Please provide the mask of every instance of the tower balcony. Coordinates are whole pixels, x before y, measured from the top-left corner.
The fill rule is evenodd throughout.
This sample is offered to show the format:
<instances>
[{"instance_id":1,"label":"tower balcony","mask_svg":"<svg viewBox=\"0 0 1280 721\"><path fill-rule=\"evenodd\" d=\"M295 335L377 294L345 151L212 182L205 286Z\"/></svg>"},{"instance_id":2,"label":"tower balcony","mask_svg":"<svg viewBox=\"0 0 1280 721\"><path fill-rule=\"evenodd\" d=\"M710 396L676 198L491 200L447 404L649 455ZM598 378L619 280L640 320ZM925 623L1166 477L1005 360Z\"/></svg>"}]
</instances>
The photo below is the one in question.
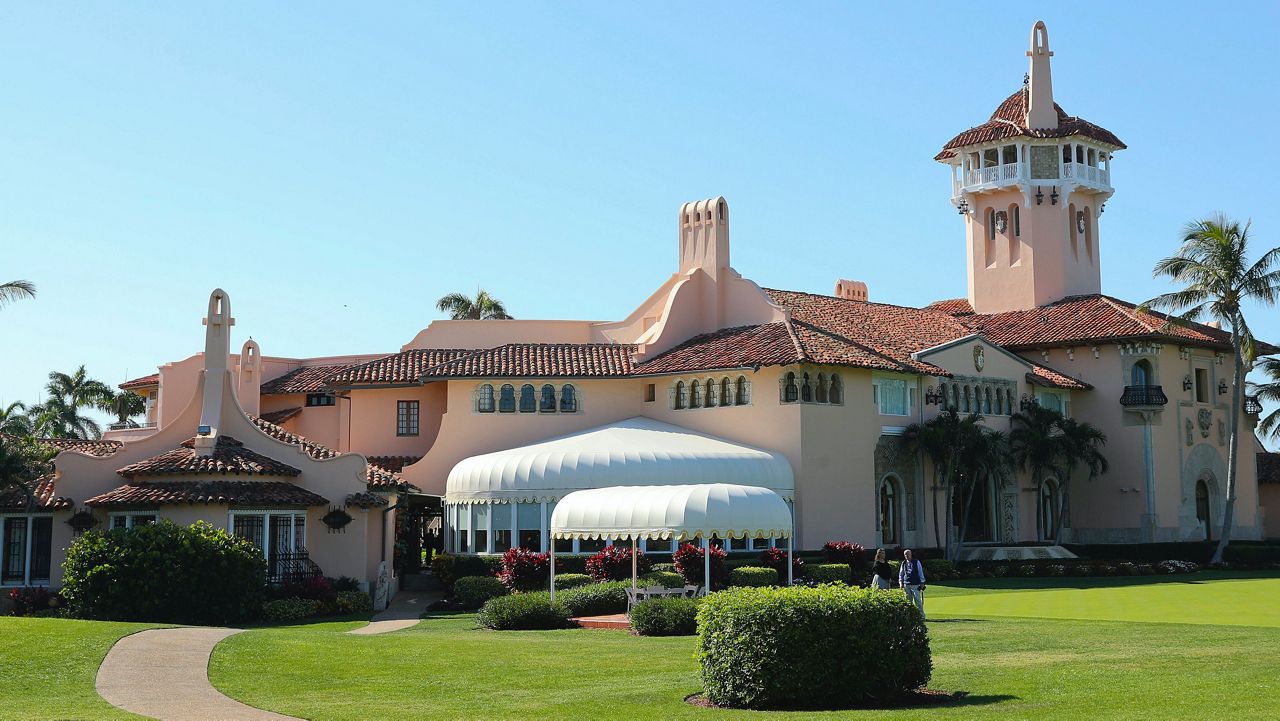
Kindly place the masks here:
<instances>
[{"instance_id":1,"label":"tower balcony","mask_svg":"<svg viewBox=\"0 0 1280 721\"><path fill-rule=\"evenodd\" d=\"M1119 402L1127 410L1161 410L1168 402L1168 398L1159 385L1131 385L1125 386Z\"/></svg>"},{"instance_id":2,"label":"tower balcony","mask_svg":"<svg viewBox=\"0 0 1280 721\"><path fill-rule=\"evenodd\" d=\"M1061 177L1033 177L1027 163L1014 162L962 170L953 181L953 198L966 193L982 193L1021 185L1046 186L1071 184L1102 192L1113 193L1109 169L1076 162L1062 163L1058 169Z\"/></svg>"}]
</instances>

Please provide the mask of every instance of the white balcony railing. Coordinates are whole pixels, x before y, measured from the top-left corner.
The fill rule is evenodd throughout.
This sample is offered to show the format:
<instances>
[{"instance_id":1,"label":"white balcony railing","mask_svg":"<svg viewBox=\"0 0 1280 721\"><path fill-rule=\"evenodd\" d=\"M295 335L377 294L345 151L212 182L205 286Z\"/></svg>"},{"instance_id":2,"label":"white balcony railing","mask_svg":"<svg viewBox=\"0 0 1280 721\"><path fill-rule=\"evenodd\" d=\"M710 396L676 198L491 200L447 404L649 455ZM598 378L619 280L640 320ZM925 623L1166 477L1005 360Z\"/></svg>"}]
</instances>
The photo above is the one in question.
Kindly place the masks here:
<instances>
[{"instance_id":1,"label":"white balcony railing","mask_svg":"<svg viewBox=\"0 0 1280 721\"><path fill-rule=\"evenodd\" d=\"M1075 162L1063 163L1063 173L1065 178L1071 178L1083 183L1097 186L1110 187L1109 171L1103 168Z\"/></svg>"},{"instance_id":2,"label":"white balcony railing","mask_svg":"<svg viewBox=\"0 0 1280 721\"><path fill-rule=\"evenodd\" d=\"M953 197L958 197L965 192L977 192L1016 184L1020 182L1041 183L1048 185L1056 183L1056 178L1037 179L1031 177L1030 169L1023 163L1013 162L981 168L975 168L962 171L959 176L953 179ZM1081 163L1070 162L1061 164L1062 177L1080 184L1102 189L1110 189L1110 175L1107 169Z\"/></svg>"},{"instance_id":3,"label":"white balcony railing","mask_svg":"<svg viewBox=\"0 0 1280 721\"><path fill-rule=\"evenodd\" d=\"M969 170L965 172L964 185L968 187L982 185L1000 184L1017 180L1020 176L1020 166L1017 162Z\"/></svg>"}]
</instances>

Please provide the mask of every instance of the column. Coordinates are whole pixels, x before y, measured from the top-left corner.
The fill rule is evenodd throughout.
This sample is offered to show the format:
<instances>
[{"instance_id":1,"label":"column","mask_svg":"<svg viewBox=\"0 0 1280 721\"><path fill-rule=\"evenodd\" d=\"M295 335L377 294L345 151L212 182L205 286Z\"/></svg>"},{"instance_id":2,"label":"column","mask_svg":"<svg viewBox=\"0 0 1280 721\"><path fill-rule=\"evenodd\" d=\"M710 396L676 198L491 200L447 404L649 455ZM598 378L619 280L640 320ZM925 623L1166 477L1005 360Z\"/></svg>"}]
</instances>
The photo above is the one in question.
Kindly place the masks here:
<instances>
[{"instance_id":1,"label":"column","mask_svg":"<svg viewBox=\"0 0 1280 721\"><path fill-rule=\"evenodd\" d=\"M1155 491L1154 460L1151 429L1151 412L1142 412L1143 428L1144 487L1146 511L1142 519L1142 537L1145 542L1155 542L1158 523L1155 504Z\"/></svg>"}]
</instances>

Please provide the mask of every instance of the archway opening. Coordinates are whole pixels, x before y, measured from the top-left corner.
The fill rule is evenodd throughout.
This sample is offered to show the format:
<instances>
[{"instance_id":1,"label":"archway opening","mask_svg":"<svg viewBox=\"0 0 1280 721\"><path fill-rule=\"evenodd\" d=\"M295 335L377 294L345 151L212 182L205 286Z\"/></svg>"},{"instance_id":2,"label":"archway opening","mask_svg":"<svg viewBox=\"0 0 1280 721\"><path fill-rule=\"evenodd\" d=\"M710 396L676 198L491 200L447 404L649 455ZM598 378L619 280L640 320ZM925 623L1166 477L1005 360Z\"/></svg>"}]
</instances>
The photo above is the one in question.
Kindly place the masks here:
<instances>
[{"instance_id":1,"label":"archway opening","mask_svg":"<svg viewBox=\"0 0 1280 721\"><path fill-rule=\"evenodd\" d=\"M1210 495L1208 485L1204 479L1196 481L1195 492L1196 517L1199 524L1204 532L1206 541L1211 541L1212 537L1211 530L1212 526L1211 517Z\"/></svg>"}]
</instances>

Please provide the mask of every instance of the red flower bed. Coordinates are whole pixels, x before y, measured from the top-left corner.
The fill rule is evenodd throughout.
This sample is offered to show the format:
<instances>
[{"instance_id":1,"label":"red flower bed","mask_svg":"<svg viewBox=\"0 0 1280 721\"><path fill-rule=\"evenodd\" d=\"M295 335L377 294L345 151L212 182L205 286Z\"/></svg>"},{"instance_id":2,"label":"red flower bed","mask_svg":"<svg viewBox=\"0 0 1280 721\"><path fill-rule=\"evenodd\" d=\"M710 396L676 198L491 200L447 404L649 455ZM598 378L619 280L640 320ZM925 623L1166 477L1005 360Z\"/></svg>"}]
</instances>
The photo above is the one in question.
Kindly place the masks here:
<instances>
[{"instance_id":1,"label":"red flower bed","mask_svg":"<svg viewBox=\"0 0 1280 721\"><path fill-rule=\"evenodd\" d=\"M823 545L823 550L829 563L841 563L848 564L852 567L860 566L863 562L865 555L865 551L862 545L845 541L831 541Z\"/></svg>"},{"instance_id":2,"label":"red flower bed","mask_svg":"<svg viewBox=\"0 0 1280 721\"><path fill-rule=\"evenodd\" d=\"M762 566L774 569L778 574L778 582L785 586L787 577L787 550L780 548L765 549L760 555L759 561ZM793 578L799 579L803 574L803 562L798 558L792 559Z\"/></svg>"},{"instance_id":3,"label":"red flower bed","mask_svg":"<svg viewBox=\"0 0 1280 721\"><path fill-rule=\"evenodd\" d=\"M501 569L497 575L504 586L513 591L533 591L542 589L548 586L550 569L549 554L536 552L520 547L513 547L502 556Z\"/></svg>"},{"instance_id":4,"label":"red flower bed","mask_svg":"<svg viewBox=\"0 0 1280 721\"><path fill-rule=\"evenodd\" d=\"M702 548L689 543L681 544L673 555L676 571L682 575L688 585L702 585L704 581L704 552ZM729 573L725 563L727 552L719 547L711 546L711 562L712 588L727 586Z\"/></svg>"},{"instance_id":5,"label":"red flower bed","mask_svg":"<svg viewBox=\"0 0 1280 721\"><path fill-rule=\"evenodd\" d=\"M610 546L588 558L586 562L587 573L596 581L614 581L630 579L632 574L632 552L630 546L614 545ZM638 575L648 573L652 567L652 563L642 551L637 551L636 562Z\"/></svg>"}]
</instances>

